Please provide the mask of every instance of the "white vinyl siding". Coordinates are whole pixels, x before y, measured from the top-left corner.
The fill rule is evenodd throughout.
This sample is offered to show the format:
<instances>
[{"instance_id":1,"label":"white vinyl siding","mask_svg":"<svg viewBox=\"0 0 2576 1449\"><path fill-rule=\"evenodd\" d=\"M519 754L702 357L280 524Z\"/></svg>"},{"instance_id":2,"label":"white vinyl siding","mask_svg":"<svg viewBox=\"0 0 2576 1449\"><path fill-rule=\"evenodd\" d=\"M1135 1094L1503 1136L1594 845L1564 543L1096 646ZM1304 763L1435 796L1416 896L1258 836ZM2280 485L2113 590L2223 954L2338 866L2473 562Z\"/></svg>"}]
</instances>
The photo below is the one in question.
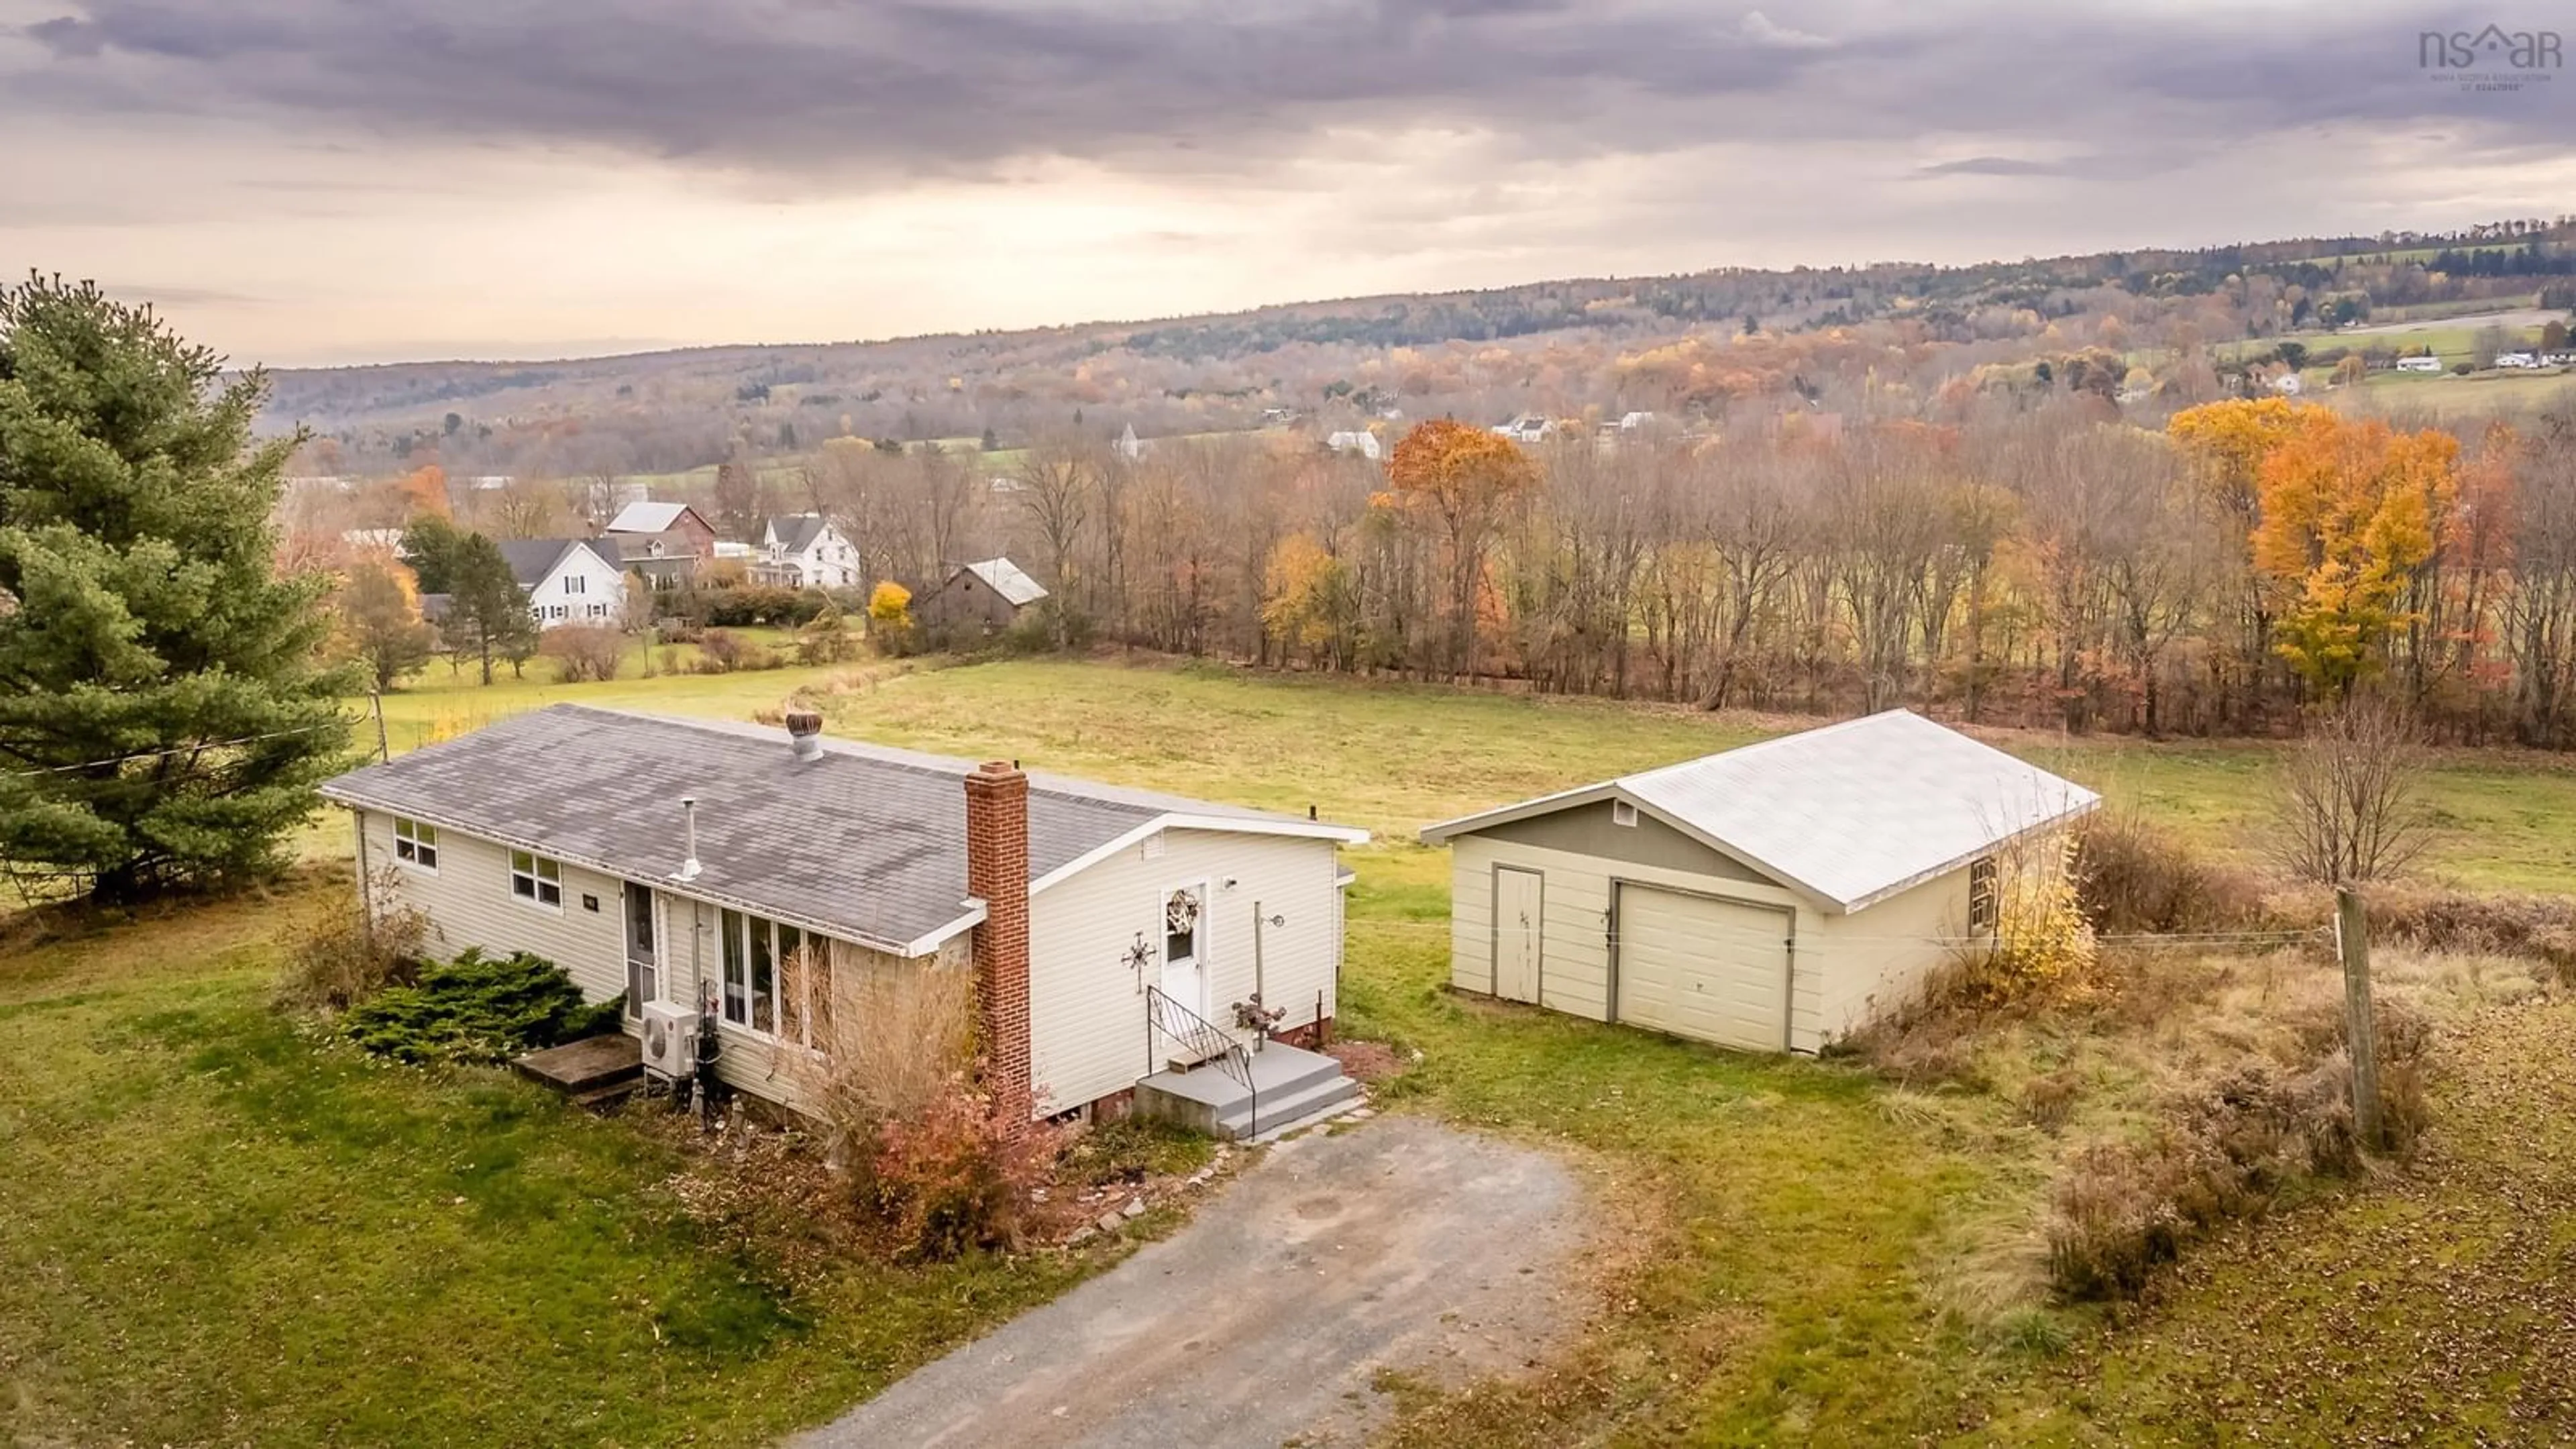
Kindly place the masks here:
<instances>
[{"instance_id":1,"label":"white vinyl siding","mask_svg":"<svg viewBox=\"0 0 2576 1449\"><path fill-rule=\"evenodd\" d=\"M501 845L442 827L438 832L439 865L435 873L407 867L389 873L396 902L420 911L428 921L424 953L444 961L473 946L495 956L523 950L564 968L592 1001L620 996L627 988L624 924L619 880L567 865L559 869L563 909L536 909L512 894L511 850ZM371 878L396 862L394 816L370 810L362 821Z\"/></svg>"},{"instance_id":2,"label":"white vinyl siding","mask_svg":"<svg viewBox=\"0 0 2576 1449\"><path fill-rule=\"evenodd\" d=\"M615 622L624 597L624 573L589 548L570 551L555 571L529 592L534 614L544 628L566 623L594 623Z\"/></svg>"},{"instance_id":3,"label":"white vinyl siding","mask_svg":"<svg viewBox=\"0 0 2576 1449\"><path fill-rule=\"evenodd\" d=\"M1253 1034L1235 1029L1231 1007L1254 993L1254 904L1283 923L1263 928L1262 951L1269 1006L1282 1009L1281 1030L1300 1028L1337 1010L1334 992L1341 951L1339 869L1332 841L1177 829L1161 831L1156 855L1139 844L1058 882L1031 898L1031 1075L1040 1116L1075 1108L1129 1087L1149 1069L1144 990L1162 970L1163 906L1171 890L1184 883L1209 883L1197 941L1206 974L1209 1021L1249 1042Z\"/></svg>"}]
</instances>

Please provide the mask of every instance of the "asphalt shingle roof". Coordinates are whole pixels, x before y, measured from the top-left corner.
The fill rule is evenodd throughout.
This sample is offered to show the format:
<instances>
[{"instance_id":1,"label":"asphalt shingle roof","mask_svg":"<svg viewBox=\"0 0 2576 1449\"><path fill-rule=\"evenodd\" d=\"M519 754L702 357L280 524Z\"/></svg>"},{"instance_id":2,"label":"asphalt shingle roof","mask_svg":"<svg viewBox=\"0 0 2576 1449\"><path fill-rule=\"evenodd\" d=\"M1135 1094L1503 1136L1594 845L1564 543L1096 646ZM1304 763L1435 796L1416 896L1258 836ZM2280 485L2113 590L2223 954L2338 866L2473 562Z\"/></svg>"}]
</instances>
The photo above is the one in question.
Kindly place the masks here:
<instances>
[{"instance_id":1,"label":"asphalt shingle roof","mask_svg":"<svg viewBox=\"0 0 2576 1449\"><path fill-rule=\"evenodd\" d=\"M686 857L681 796L696 797L699 870L688 891L872 945L901 947L954 929L967 919L963 777L975 767L967 761L826 738L819 759L796 759L784 730L558 704L337 777L322 788L327 799L411 817L645 882L670 878ZM1290 817L1031 773L1029 862L1033 881L1153 820L1174 815L1254 821L1319 833L1333 830Z\"/></svg>"},{"instance_id":2,"label":"asphalt shingle roof","mask_svg":"<svg viewBox=\"0 0 2576 1449\"><path fill-rule=\"evenodd\" d=\"M596 544L590 539L557 539L503 540L497 545L522 588L533 589L541 585L567 553L577 548L589 548L613 568L623 568L614 544Z\"/></svg>"},{"instance_id":3,"label":"asphalt shingle roof","mask_svg":"<svg viewBox=\"0 0 2576 1449\"><path fill-rule=\"evenodd\" d=\"M1892 710L1429 826L1422 837L1433 844L1491 825L1613 795L1627 798L1748 865L1849 912L1990 852L2008 840L2080 816L2099 805L2098 794L1906 710Z\"/></svg>"},{"instance_id":4,"label":"asphalt shingle roof","mask_svg":"<svg viewBox=\"0 0 2576 1449\"><path fill-rule=\"evenodd\" d=\"M765 521L765 537L781 545L788 554L802 554L816 541L826 526L826 520L819 514L772 516Z\"/></svg>"}]
</instances>

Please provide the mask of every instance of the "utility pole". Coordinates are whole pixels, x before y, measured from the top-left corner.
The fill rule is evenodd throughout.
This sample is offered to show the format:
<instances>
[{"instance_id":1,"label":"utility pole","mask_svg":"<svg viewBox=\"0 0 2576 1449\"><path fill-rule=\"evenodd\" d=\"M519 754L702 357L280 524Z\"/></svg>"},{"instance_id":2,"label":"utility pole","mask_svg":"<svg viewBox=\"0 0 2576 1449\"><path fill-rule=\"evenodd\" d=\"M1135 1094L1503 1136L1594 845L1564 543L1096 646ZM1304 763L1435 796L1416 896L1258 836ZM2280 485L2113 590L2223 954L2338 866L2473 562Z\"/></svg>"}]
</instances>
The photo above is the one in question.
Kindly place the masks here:
<instances>
[{"instance_id":1,"label":"utility pole","mask_svg":"<svg viewBox=\"0 0 2576 1449\"><path fill-rule=\"evenodd\" d=\"M2363 902L2349 884L2336 887L2337 943L2345 980L2347 1044L2351 1066L2356 1135L2364 1150L2377 1150L2382 1144L2381 1103L2376 1062L2375 1019L2369 979L2367 930Z\"/></svg>"}]
</instances>

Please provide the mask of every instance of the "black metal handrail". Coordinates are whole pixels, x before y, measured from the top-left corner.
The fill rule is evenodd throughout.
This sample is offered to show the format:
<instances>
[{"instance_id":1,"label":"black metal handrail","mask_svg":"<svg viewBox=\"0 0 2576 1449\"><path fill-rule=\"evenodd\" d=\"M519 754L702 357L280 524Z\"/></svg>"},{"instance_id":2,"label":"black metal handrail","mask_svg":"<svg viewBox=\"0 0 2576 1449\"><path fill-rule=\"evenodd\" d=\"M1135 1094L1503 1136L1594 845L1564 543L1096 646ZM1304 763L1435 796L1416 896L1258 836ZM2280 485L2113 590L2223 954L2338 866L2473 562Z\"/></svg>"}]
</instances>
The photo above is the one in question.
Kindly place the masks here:
<instances>
[{"instance_id":1,"label":"black metal handrail","mask_svg":"<svg viewBox=\"0 0 2576 1449\"><path fill-rule=\"evenodd\" d=\"M1148 1012L1148 1076L1162 1069L1167 1059L1158 1044L1168 1039L1192 1065L1215 1065L1221 1073L1248 1092L1250 1116L1245 1137L1258 1135L1258 1094L1251 1054L1239 1040L1202 1018L1150 983L1146 989Z\"/></svg>"}]
</instances>

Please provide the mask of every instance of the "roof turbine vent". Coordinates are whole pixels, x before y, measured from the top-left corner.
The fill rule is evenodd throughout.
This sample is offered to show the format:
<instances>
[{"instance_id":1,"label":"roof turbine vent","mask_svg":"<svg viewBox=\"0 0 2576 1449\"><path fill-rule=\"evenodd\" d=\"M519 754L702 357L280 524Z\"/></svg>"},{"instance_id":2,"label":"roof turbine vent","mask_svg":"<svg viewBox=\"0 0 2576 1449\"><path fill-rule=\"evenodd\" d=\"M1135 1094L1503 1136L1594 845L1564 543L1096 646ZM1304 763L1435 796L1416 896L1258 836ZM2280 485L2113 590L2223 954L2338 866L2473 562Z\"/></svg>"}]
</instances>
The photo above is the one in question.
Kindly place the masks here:
<instances>
[{"instance_id":1,"label":"roof turbine vent","mask_svg":"<svg viewBox=\"0 0 2576 1449\"><path fill-rule=\"evenodd\" d=\"M785 717L785 724L790 736L793 754L798 760L818 759L822 753L821 733L823 721L820 712L801 710L789 712Z\"/></svg>"}]
</instances>

